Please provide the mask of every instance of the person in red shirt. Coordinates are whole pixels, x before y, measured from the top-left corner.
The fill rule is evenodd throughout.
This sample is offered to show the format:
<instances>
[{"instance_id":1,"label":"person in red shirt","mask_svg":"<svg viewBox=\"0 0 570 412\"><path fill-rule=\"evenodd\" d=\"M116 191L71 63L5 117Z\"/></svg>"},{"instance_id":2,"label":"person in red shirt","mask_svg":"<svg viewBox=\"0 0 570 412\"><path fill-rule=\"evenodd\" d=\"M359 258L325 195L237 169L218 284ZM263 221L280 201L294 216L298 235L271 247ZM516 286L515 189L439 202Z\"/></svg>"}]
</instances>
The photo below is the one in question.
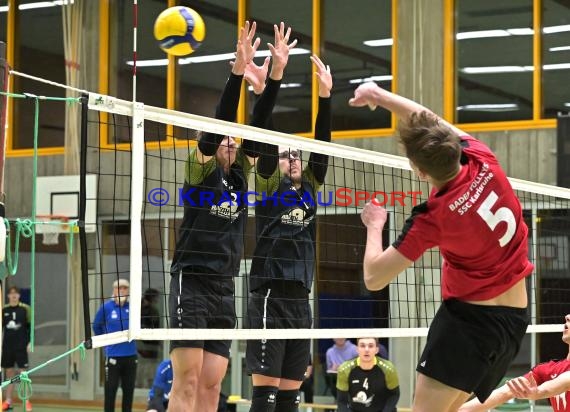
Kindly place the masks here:
<instances>
[{"instance_id":1,"label":"person in red shirt","mask_svg":"<svg viewBox=\"0 0 570 412\"><path fill-rule=\"evenodd\" d=\"M482 404L476 398L464 404L459 410L461 412L481 412L486 411L504 403L514 398L531 399L535 400L549 398L552 408L554 412L570 412L570 314L565 316L565 322L562 337L562 341L568 345L569 352L566 358L562 360L552 360L548 362L537 365L525 375L513 379L494 391L486 401Z\"/></svg>"},{"instance_id":2,"label":"person in red shirt","mask_svg":"<svg viewBox=\"0 0 570 412\"><path fill-rule=\"evenodd\" d=\"M372 109L379 106L394 112L400 119L398 134L411 166L420 179L428 182L432 188L427 202L415 207L394 244L386 249L382 249L382 232L388 212L373 201L364 206L361 219L367 228L367 241L364 259L364 282L369 290L380 290L430 248L439 247L444 261L442 269L442 304L431 324L427 342L417 366L418 373L413 408L414 412L455 412L474 393L482 402L488 397L504 375L510 363L518 351L528 323L525 277L533 271L533 265L528 261L527 240L528 229L523 219L521 206L495 156L488 147L442 119L420 104L382 89L374 83L365 83L357 88L349 104L356 107L368 106Z\"/></svg>"}]
</instances>

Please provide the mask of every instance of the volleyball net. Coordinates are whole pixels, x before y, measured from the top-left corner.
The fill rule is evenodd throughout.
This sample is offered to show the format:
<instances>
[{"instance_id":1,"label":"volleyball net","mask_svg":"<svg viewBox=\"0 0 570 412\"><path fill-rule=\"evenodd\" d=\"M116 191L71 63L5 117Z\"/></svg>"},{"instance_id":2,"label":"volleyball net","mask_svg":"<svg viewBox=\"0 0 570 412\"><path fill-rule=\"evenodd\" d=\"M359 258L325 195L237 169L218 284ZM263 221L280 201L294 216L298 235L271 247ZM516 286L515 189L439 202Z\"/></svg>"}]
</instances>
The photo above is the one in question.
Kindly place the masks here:
<instances>
[{"instance_id":1,"label":"volleyball net","mask_svg":"<svg viewBox=\"0 0 570 412\"><path fill-rule=\"evenodd\" d=\"M413 207L428 199L429 187L414 176L406 158L212 119L90 93L81 98L68 98L69 102L81 103L81 172L75 184L77 206L69 216L48 214L67 240L79 233L83 306L83 329L88 346L98 347L130 340L227 339L322 338L369 336L386 338L426 336L429 325L441 302L441 258L437 249L430 250L384 289L376 292L367 291L363 282L362 265L366 236L359 214L366 202L374 198L389 211L388 220L384 230L384 248L395 241ZM312 202L316 209L315 268L310 297L313 327L309 329L245 329L245 320L249 300L251 266L257 241L255 206L257 202L288 202L270 193L257 193L255 168L249 179L249 192L240 199L225 199L223 204L211 204L217 213L230 215L240 208L247 217L239 251L239 273L235 278L236 329L171 329L168 317L171 263L175 253L185 208L195 207L185 182L188 156L196 146L196 137L205 132L272 144L299 151L304 168L311 153L328 154L328 167L324 183L311 198L298 198L299 202ZM561 317L570 311L567 297L570 287L569 263L570 207L570 189L510 179L523 207L525 221L529 228L528 241L529 257L537 268L527 279L529 294L532 333L562 331ZM95 312L112 297L113 284L121 279L130 280L129 318L124 320L123 331L91 336ZM60 101L31 96L39 104L64 104L65 99ZM303 220L292 203L288 218ZM47 183L69 187L63 179ZM216 251L207 251L208 259L216 259ZM45 225L45 221L33 218L34 224ZM70 232L68 223L72 217L75 222ZM10 236L15 240L16 230L13 226Z\"/></svg>"},{"instance_id":2,"label":"volleyball net","mask_svg":"<svg viewBox=\"0 0 570 412\"><path fill-rule=\"evenodd\" d=\"M93 336L93 346L103 346L128 340L221 339L329 338L366 336L387 337L426 336L428 326L440 304L441 258L437 249L429 251L382 291L368 292L363 284L362 267L366 235L359 214L365 203L373 198L388 210L389 216L383 235L385 248L396 239L413 207L427 199L429 187L415 178L405 158L217 120L90 93L86 144L83 148L86 174L97 175L97 222L84 222L98 227L95 238L84 245L88 273L89 319L93 323L94 310L111 298L113 282L123 278L130 280L129 330ZM236 329L172 329L168 327L168 300L171 265L185 207L194 207L184 183L188 156L196 144L196 137L203 131L300 150L303 166L307 165L310 152L329 155L325 182L312 199L299 199L316 203L316 265L310 297L313 329L246 329L244 320L247 309L251 265L257 240L254 206L259 201L287 201L255 192L255 169L250 180L249 191L243 198L212 206L219 213L234 214L241 204L246 204L247 222L243 237L244 248L239 257L241 264L235 284ZM570 190L511 178L511 183L521 201L528 229L529 256L537 268L527 279L532 320L529 331L534 333L562 331L561 317L568 312L569 272ZM208 259L216 259L215 251L207 251ZM168 134L173 130L185 140ZM303 218L292 213L289 219Z\"/></svg>"}]
</instances>

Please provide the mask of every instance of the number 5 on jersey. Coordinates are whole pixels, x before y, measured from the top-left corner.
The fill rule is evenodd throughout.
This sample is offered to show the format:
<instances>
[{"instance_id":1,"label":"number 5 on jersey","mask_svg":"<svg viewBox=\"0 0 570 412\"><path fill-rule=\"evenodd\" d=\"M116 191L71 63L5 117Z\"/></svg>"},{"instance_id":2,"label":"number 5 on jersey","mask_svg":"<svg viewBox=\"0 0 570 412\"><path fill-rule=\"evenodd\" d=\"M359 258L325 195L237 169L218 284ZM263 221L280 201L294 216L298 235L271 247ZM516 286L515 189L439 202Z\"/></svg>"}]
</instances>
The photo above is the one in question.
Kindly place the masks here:
<instances>
[{"instance_id":1,"label":"number 5 on jersey","mask_svg":"<svg viewBox=\"0 0 570 412\"><path fill-rule=\"evenodd\" d=\"M486 223L493 232L500 222L504 222L508 225L505 233L499 240L500 247L503 247L509 243L513 237L516 231L516 220L512 211L506 207L501 207L494 213L490 210L494 206L498 199L498 195L493 190L491 192L476 211Z\"/></svg>"}]
</instances>

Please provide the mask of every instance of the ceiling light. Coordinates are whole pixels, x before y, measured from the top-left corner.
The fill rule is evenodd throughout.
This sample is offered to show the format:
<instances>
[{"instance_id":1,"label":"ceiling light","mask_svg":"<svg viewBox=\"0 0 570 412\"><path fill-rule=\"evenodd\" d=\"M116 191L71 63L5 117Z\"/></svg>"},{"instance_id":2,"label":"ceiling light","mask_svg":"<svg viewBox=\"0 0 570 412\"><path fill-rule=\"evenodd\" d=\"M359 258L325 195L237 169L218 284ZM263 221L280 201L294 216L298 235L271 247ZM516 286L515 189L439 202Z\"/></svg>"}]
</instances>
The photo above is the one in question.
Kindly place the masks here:
<instances>
[{"instance_id":1,"label":"ceiling light","mask_svg":"<svg viewBox=\"0 0 570 412\"><path fill-rule=\"evenodd\" d=\"M570 102L566 102L568 103L564 103L565 108L566 107L570 107Z\"/></svg>"},{"instance_id":2,"label":"ceiling light","mask_svg":"<svg viewBox=\"0 0 570 412\"><path fill-rule=\"evenodd\" d=\"M168 64L168 59L151 59L147 60L138 60L137 63L137 67L148 67L167 66ZM133 61L131 60L132 61L127 61L127 65L133 66Z\"/></svg>"},{"instance_id":3,"label":"ceiling light","mask_svg":"<svg viewBox=\"0 0 570 412\"><path fill-rule=\"evenodd\" d=\"M553 52L557 51L561 51L570 50L570 46L561 46L559 47L555 47L549 48L549 51Z\"/></svg>"},{"instance_id":4,"label":"ceiling light","mask_svg":"<svg viewBox=\"0 0 570 412\"><path fill-rule=\"evenodd\" d=\"M223 53L221 54L216 54L200 56L181 58L178 59L178 64L183 65L194 63L201 63L221 61L230 60L235 58L235 53Z\"/></svg>"},{"instance_id":5,"label":"ceiling light","mask_svg":"<svg viewBox=\"0 0 570 412\"><path fill-rule=\"evenodd\" d=\"M543 70L557 70L570 69L570 63L560 63L558 64L549 64L543 65Z\"/></svg>"},{"instance_id":6,"label":"ceiling light","mask_svg":"<svg viewBox=\"0 0 570 412\"><path fill-rule=\"evenodd\" d=\"M513 103L508 103L506 104L475 104L460 106L456 107L458 111L474 111L495 112L514 111L518 110L518 105Z\"/></svg>"},{"instance_id":7,"label":"ceiling light","mask_svg":"<svg viewBox=\"0 0 570 412\"><path fill-rule=\"evenodd\" d=\"M351 84L357 84L374 81L382 82L383 81L390 81L394 78L393 77L392 75L379 75L377 76L372 76L365 78L358 78L349 80L350 85Z\"/></svg>"},{"instance_id":8,"label":"ceiling light","mask_svg":"<svg viewBox=\"0 0 570 412\"><path fill-rule=\"evenodd\" d=\"M517 36L520 35L532 35L534 34L534 30L530 28L511 28L513 29L508 29L506 30L509 34Z\"/></svg>"},{"instance_id":9,"label":"ceiling light","mask_svg":"<svg viewBox=\"0 0 570 412\"><path fill-rule=\"evenodd\" d=\"M24 3L19 5L18 8L20 10L29 10L36 9L53 7L66 5L74 3L74 0L55 0L53 1L45 1L30 3ZM0 6L0 13L9 11L9 6Z\"/></svg>"},{"instance_id":10,"label":"ceiling light","mask_svg":"<svg viewBox=\"0 0 570 412\"><path fill-rule=\"evenodd\" d=\"M490 66L486 67L469 67L461 68L460 71L467 74L475 74L498 73L506 73L521 72L532 71L534 70L533 66Z\"/></svg>"},{"instance_id":11,"label":"ceiling light","mask_svg":"<svg viewBox=\"0 0 570 412\"><path fill-rule=\"evenodd\" d=\"M302 84L300 83L284 83L280 85L280 88L298 88L302 86ZM248 86L248 90L251 91L253 91L254 90L252 86Z\"/></svg>"},{"instance_id":12,"label":"ceiling light","mask_svg":"<svg viewBox=\"0 0 570 412\"><path fill-rule=\"evenodd\" d=\"M227 53L209 55L183 58L180 58L178 62L181 65L196 63L216 62L217 61L231 60L235 58L235 52ZM299 55L310 54L309 50L301 48L295 48L290 50L289 55ZM255 57L266 57L271 56L270 50L263 50L255 52Z\"/></svg>"},{"instance_id":13,"label":"ceiling light","mask_svg":"<svg viewBox=\"0 0 570 412\"><path fill-rule=\"evenodd\" d=\"M178 60L178 64L183 65L197 63L201 63L231 60L235 58L235 54L232 52L230 53L225 53L208 55L191 57L181 58ZM149 59L145 60L137 60L137 67L145 67L168 66L168 59ZM295 48L290 51L289 55L299 55L310 54L309 50L301 48ZM271 55L270 50L265 50L261 51L257 51L254 57L266 57ZM134 61L130 60L125 63L130 66L134 65Z\"/></svg>"},{"instance_id":14,"label":"ceiling light","mask_svg":"<svg viewBox=\"0 0 570 412\"><path fill-rule=\"evenodd\" d=\"M512 36L511 34L505 30L483 30L481 31L473 31L467 32L457 33L456 37L458 41L459 40L479 38L504 37Z\"/></svg>"},{"instance_id":15,"label":"ceiling light","mask_svg":"<svg viewBox=\"0 0 570 412\"><path fill-rule=\"evenodd\" d=\"M570 31L570 25L561 25L557 26L544 27L542 31L546 34L557 33L561 32L565 32Z\"/></svg>"},{"instance_id":16,"label":"ceiling light","mask_svg":"<svg viewBox=\"0 0 570 412\"><path fill-rule=\"evenodd\" d=\"M392 46L393 44L393 39L391 38L387 38L385 39L367 40L363 42L364 45L372 47L377 47Z\"/></svg>"}]
</instances>

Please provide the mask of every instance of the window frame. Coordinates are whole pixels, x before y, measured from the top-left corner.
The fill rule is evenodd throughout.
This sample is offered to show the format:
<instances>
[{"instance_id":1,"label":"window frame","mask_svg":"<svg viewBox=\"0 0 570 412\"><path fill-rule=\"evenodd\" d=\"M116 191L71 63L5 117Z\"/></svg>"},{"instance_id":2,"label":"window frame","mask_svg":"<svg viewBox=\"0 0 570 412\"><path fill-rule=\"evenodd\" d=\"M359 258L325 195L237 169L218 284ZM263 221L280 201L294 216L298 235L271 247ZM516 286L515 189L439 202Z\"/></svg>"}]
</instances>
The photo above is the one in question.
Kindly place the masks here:
<instances>
[{"instance_id":1,"label":"window frame","mask_svg":"<svg viewBox=\"0 0 570 412\"><path fill-rule=\"evenodd\" d=\"M99 84L99 93L108 94L109 74L108 70L109 58L109 0L101 0L100 7L100 32L99 36L100 48L99 71L100 75ZM391 127L379 129L361 129L332 131L332 140L388 137L394 135L396 122L395 115L391 115ZM324 2L320 0L312 0L312 53L319 55L322 43L321 18ZM391 12L392 36L394 40L391 53L393 78L392 83L393 92L397 91L397 10L398 0L390 0L391 4ZM175 104L177 96L175 58L168 55L169 63L167 74L167 109L175 110ZM146 143L147 149L151 149L179 147L188 147L188 141L173 139L173 125L167 125L167 139L163 141ZM305 137L314 138L314 125L318 110L318 83L313 75L312 84L311 102L312 106L311 110L312 124L310 132L298 133L296 135ZM102 123L100 127L100 148L129 149L130 144L126 143L118 144L110 144L108 140L108 128L106 124L106 114L102 113ZM245 23L248 12L248 0L237 0L237 25L236 30ZM248 106L245 98L240 100L237 113L237 123L244 124L247 117ZM168 8L178 4L178 0L168 0ZM245 82L242 86L242 96L246 95ZM192 147L196 142L190 142Z\"/></svg>"},{"instance_id":2,"label":"window frame","mask_svg":"<svg viewBox=\"0 0 570 412\"><path fill-rule=\"evenodd\" d=\"M109 72L110 52L110 0L99 0L99 27L98 40L99 44L98 87L98 93L105 95L109 94L109 82L111 73ZM394 135L396 119L392 114L390 128L344 130L332 131L332 140L387 137ZM17 0L8 0L7 35L7 60L13 67L16 51L15 37L17 26ZM322 44L321 18L324 5L323 0L312 0L312 53L319 55ZM392 83L393 92L397 92L397 26L398 0L391 0L392 37L394 40L391 53L393 78ZM167 69L166 90L166 108L174 111L176 99L176 76L175 57L168 55L169 65ZM99 144L102 149L111 149L130 150L130 143L121 143L117 144L109 142L108 113L101 113L101 123L99 127ZM173 139L173 125L167 125L167 139L163 141L146 143L147 149L154 149L187 146L189 142ZM34 149L14 149L13 144L13 128L8 128L6 135L6 153L8 157L29 157L34 155ZM314 76L312 80L311 105L312 126L309 132L296 135L314 138L314 123L318 109L318 85ZM237 4L237 28L244 24L247 14L248 0L236 0ZM51 155L63 155L65 150L64 146L44 148L38 148L38 155L42 156ZM241 99L238 109L237 123L244 123L248 109L246 99ZM14 118L13 105L9 105L7 111L8 124L13 124ZM179 0L168 0L167 7L178 5ZM13 89L14 78L10 77L9 84L9 90ZM245 83L242 87L242 95L246 95Z\"/></svg>"},{"instance_id":3,"label":"window frame","mask_svg":"<svg viewBox=\"0 0 570 412\"><path fill-rule=\"evenodd\" d=\"M556 119L545 118L541 117L542 109L542 55L542 0L533 0L533 48L532 52L534 69L532 82L533 100L532 119L526 120L467 123L456 123L457 81L457 72L455 68L456 58L456 20L457 16L456 9L456 0L444 0L444 96L444 118L467 132L478 131L495 131L541 129L556 128Z\"/></svg>"}]
</instances>

